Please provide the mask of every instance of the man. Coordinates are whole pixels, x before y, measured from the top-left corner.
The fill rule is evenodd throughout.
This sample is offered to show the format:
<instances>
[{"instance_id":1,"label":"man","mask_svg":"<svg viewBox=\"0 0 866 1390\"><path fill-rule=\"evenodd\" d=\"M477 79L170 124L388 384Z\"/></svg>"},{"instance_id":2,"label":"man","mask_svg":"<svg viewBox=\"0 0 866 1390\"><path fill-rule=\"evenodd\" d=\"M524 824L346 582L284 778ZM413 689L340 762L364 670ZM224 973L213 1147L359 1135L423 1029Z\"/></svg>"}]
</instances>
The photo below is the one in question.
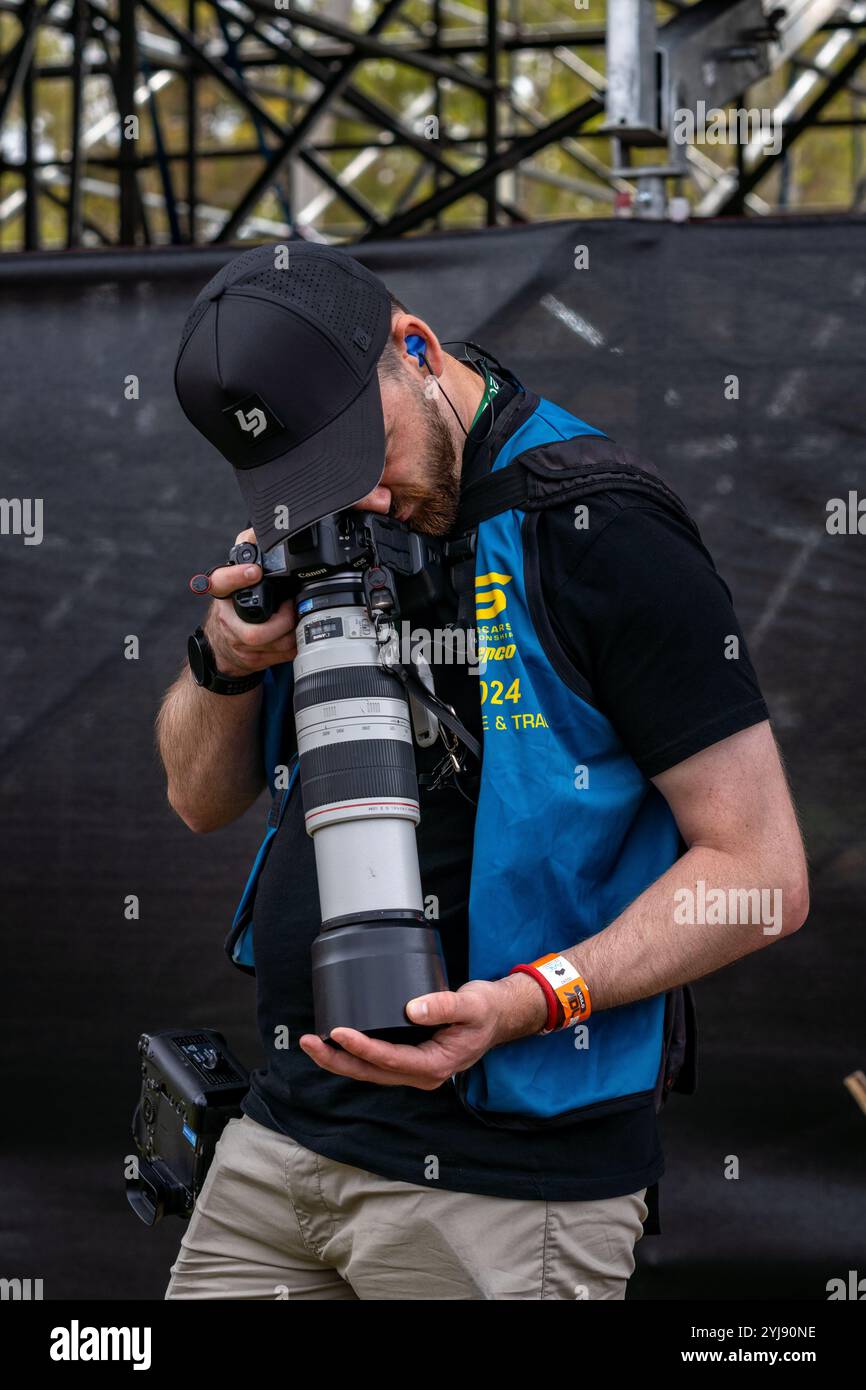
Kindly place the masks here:
<instances>
[{"instance_id":1,"label":"man","mask_svg":"<svg viewBox=\"0 0 866 1390\"><path fill-rule=\"evenodd\" d=\"M594 458L610 480L586 496L528 510L505 506L476 524L478 631L488 657L480 673L448 664L435 667L437 692L485 744L477 806L457 780L422 790L418 845L422 883L436 903L451 990L408 1002L409 1018L437 1030L421 1046L394 1045L337 1027L332 1048L314 1034L309 950L320 924L314 856L296 780L275 797L270 829L226 944L233 962L256 974L258 1021L266 1060L221 1141L172 1272L167 1298L623 1299L653 1187L664 1169L655 1120L666 1078L665 1004L681 986L799 929L807 913L807 877L800 835L762 697L726 590L678 499L616 455L598 430L526 388L506 369L449 355L431 326L389 295L378 279L342 252L302 243L278 269L279 248L257 248L226 267L200 295L184 334L175 382L188 417L234 462L260 544L277 539L271 509L298 494L292 529L312 519L316 488L346 468L346 439L360 479L348 502L442 537L451 534L480 485L527 460L544 490ZM239 622L229 596L262 577L258 566L214 570L202 658L214 690L183 673L166 695L158 725L171 805L193 831L209 832L235 821L292 758L291 679L296 613L290 601L259 627ZM703 910L705 902L782 904L773 917ZM439 759L417 749L418 771L430 773ZM244 437L264 422L265 451Z\"/></svg>"}]
</instances>

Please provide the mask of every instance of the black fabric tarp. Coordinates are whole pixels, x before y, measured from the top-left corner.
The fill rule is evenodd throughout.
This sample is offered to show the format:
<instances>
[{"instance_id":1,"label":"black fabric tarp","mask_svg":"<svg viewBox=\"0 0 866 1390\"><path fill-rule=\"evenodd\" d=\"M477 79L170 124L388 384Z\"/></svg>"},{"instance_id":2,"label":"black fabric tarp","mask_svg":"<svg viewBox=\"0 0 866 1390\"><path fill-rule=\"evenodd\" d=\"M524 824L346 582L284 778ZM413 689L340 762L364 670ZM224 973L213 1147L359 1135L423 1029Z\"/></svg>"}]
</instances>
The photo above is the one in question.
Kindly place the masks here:
<instances>
[{"instance_id":1,"label":"black fabric tarp","mask_svg":"<svg viewBox=\"0 0 866 1390\"><path fill-rule=\"evenodd\" d=\"M359 256L443 337L479 340L530 385L653 460L686 501L733 592L782 746L809 845L814 906L802 932L698 985L702 1038L700 1094L671 1101L663 1120L668 1167L660 1190L664 1235L641 1241L630 1297L826 1297L825 1282L863 1264L866 1121L841 1083L866 1062L864 1019L866 856L863 717L865 536L827 534L827 500L866 490L863 383L866 342L866 262L862 219L673 226L624 222L559 223L363 246ZM43 543L1 535L3 642L2 756L4 1169L3 1273L45 1278L45 1297L160 1298L183 1226L174 1220L149 1233L126 1209L121 1171L138 1084L136 1042L142 1028L218 1025L250 1065L259 1063L252 982L227 964L222 941L261 833L263 806L214 836L194 837L168 809L151 730L161 694L183 661L186 636L204 611L185 587L189 574L217 563L246 518L228 465L186 424L172 391L172 371L179 333L194 294L231 251L11 255L0 260L3 497L44 499ZM124 399L125 377L139 378L139 400ZM140 898L139 919L124 917L128 894ZM738 376L739 399L726 399L725 378ZM128 637L138 637L138 660L124 657ZM725 1178L729 1155L739 1158L739 1178Z\"/></svg>"}]
</instances>

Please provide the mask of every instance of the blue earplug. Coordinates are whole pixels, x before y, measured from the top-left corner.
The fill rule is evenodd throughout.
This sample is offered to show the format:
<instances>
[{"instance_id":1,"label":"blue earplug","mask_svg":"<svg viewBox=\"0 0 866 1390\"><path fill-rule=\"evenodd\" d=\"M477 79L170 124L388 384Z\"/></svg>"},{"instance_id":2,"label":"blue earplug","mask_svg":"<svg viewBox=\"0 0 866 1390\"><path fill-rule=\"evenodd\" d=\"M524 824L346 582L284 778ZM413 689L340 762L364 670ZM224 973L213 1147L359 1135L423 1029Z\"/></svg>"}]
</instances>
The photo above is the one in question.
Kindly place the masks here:
<instances>
[{"instance_id":1,"label":"blue earplug","mask_svg":"<svg viewBox=\"0 0 866 1390\"><path fill-rule=\"evenodd\" d=\"M420 335L414 334L410 334L404 341L405 346L409 354L416 357L419 367L423 367L424 363L424 357L426 350L426 342Z\"/></svg>"}]
</instances>

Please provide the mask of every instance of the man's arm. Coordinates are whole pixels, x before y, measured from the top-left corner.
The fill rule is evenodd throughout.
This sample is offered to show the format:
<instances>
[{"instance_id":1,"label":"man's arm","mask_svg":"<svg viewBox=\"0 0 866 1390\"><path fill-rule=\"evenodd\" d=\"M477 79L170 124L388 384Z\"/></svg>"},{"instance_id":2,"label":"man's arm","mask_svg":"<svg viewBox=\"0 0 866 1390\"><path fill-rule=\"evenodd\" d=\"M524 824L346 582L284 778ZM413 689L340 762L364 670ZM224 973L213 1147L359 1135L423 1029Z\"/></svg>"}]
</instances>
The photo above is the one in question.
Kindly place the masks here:
<instances>
[{"instance_id":1,"label":"man's arm","mask_svg":"<svg viewBox=\"0 0 866 1390\"><path fill-rule=\"evenodd\" d=\"M157 720L157 744L166 771L168 799L174 810L193 831L210 832L236 819L253 803L265 785L259 737L260 687L232 697L215 694L198 687L186 667L165 695ZM210 591L216 596L204 625L219 671L237 677L294 659L296 652L294 603L287 600L269 621L255 626L243 622L235 613L229 595L260 580L262 569L257 565L246 567L223 567L212 571ZM246 531L237 540L254 539L253 532Z\"/></svg>"},{"instance_id":2,"label":"man's arm","mask_svg":"<svg viewBox=\"0 0 866 1390\"><path fill-rule=\"evenodd\" d=\"M231 697L220 697L197 687L188 668L182 672L165 695L157 720L157 742L166 773L168 801L191 830L201 833L215 830L237 818L251 805L265 785L257 730L262 696L259 688Z\"/></svg>"},{"instance_id":3,"label":"man's arm","mask_svg":"<svg viewBox=\"0 0 866 1390\"><path fill-rule=\"evenodd\" d=\"M590 939L563 952L589 985L594 1011L649 997L711 973L799 929L808 914L808 879L803 845L782 765L769 723L764 721L718 742L652 779L670 806L688 850L614 921ZM510 1018L504 1021L505 1040L543 1029L547 1011L538 986L527 976L509 977L514 1001ZM723 890L726 902L749 906L750 920L758 903L765 905L764 919L711 925L683 921L689 901L705 902L712 889ZM741 895L750 890L764 890L762 897Z\"/></svg>"},{"instance_id":4,"label":"man's arm","mask_svg":"<svg viewBox=\"0 0 866 1390\"><path fill-rule=\"evenodd\" d=\"M766 720L705 749L653 779L670 806L689 850L604 930L563 953L585 979L591 991L593 1012L654 995L708 974L800 928L808 912L807 866L796 818L770 725ZM406 1008L413 1021L440 1029L433 1038L417 1047L385 1043L349 1029L334 1029L331 1038L344 1049L337 1054L314 1035L304 1035L299 1044L325 1070L381 1084L435 1089L457 1071L464 1071L492 1047L540 1032L546 1025L548 1005L535 980L519 973L494 981L471 981L458 991L424 996ZM775 890L781 895L781 920L719 925L689 925L676 922L677 893L685 888L695 894L700 879L707 889L768 890L770 904Z\"/></svg>"}]
</instances>

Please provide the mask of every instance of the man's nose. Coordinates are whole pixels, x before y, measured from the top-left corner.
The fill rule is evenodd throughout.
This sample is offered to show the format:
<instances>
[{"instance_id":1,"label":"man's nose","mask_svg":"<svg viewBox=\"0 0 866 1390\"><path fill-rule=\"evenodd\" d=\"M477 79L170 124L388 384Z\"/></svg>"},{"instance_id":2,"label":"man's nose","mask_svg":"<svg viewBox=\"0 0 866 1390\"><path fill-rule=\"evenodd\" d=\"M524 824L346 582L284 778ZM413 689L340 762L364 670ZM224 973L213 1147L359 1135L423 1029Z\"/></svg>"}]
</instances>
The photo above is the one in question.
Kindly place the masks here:
<instances>
[{"instance_id":1,"label":"man's nose","mask_svg":"<svg viewBox=\"0 0 866 1390\"><path fill-rule=\"evenodd\" d=\"M382 513L387 515L391 505L391 490L383 485L378 485L362 499L354 504L352 509Z\"/></svg>"}]
</instances>

